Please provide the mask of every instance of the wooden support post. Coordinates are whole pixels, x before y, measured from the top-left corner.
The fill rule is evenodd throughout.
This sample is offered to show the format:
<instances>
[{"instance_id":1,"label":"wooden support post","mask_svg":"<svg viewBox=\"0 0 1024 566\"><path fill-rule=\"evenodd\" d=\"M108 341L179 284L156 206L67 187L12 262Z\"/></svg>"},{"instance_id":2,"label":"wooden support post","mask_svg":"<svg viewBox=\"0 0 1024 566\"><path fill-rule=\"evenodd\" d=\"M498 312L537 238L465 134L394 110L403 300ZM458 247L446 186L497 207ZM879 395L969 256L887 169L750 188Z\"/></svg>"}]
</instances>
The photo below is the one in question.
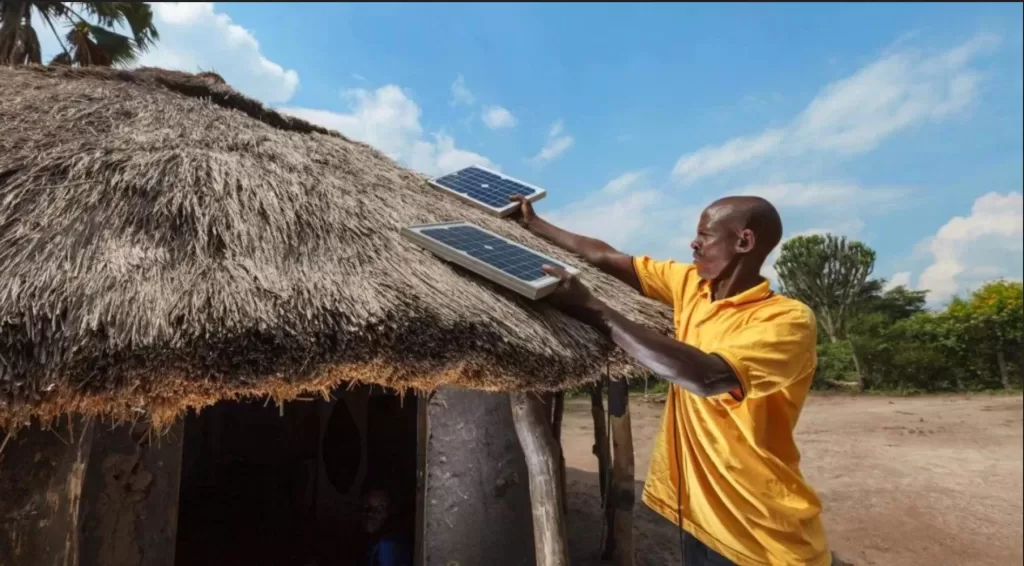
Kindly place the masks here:
<instances>
[{"instance_id":1,"label":"wooden support post","mask_svg":"<svg viewBox=\"0 0 1024 566\"><path fill-rule=\"evenodd\" d=\"M593 453L598 460L599 485L602 508L605 516L604 523L604 531L601 538L602 559L610 561L615 546L614 537L614 506L608 505L607 500L611 463L610 448L603 399L604 380L594 383L590 388L591 405L595 439Z\"/></svg>"},{"instance_id":2,"label":"wooden support post","mask_svg":"<svg viewBox=\"0 0 1024 566\"><path fill-rule=\"evenodd\" d=\"M615 547L613 551L613 561L619 566L630 566L634 565L633 526L633 510L635 498L634 473L634 459L629 402L628 383L624 380L615 380L608 383L609 401L609 412L611 416L611 431L613 443L612 486L609 492L609 505L615 509L614 521Z\"/></svg>"},{"instance_id":3,"label":"wooden support post","mask_svg":"<svg viewBox=\"0 0 1024 566\"><path fill-rule=\"evenodd\" d=\"M592 416L594 426L595 442L592 450L598 461L599 484L601 504L604 513L603 530L601 537L602 560L610 560L615 546L614 539L614 507L608 504L608 494L610 485L611 460L609 439L603 400L605 379L592 384L590 389Z\"/></svg>"},{"instance_id":4,"label":"wooden support post","mask_svg":"<svg viewBox=\"0 0 1024 566\"><path fill-rule=\"evenodd\" d=\"M0 433L0 445L5 445L0 455L0 557L4 566L77 566L79 562L79 517L80 499L93 439L93 423L76 417L62 416L53 427L45 429L36 422L10 437L5 433Z\"/></svg>"},{"instance_id":5,"label":"wooden support post","mask_svg":"<svg viewBox=\"0 0 1024 566\"><path fill-rule=\"evenodd\" d=\"M513 421L525 458L529 474L529 487L532 512L536 566L569 566L569 559L566 526L560 503L562 499L558 477L558 449L550 425L550 410L540 398L530 394L514 394L512 400Z\"/></svg>"},{"instance_id":6,"label":"wooden support post","mask_svg":"<svg viewBox=\"0 0 1024 566\"><path fill-rule=\"evenodd\" d=\"M562 511L564 515L568 516L568 500L566 480L566 464L563 447L561 441L561 432L564 413L564 392L559 391L554 397L553 408L552 427L554 438L558 447L559 455L559 480L562 497Z\"/></svg>"},{"instance_id":7,"label":"wooden support post","mask_svg":"<svg viewBox=\"0 0 1024 566\"><path fill-rule=\"evenodd\" d=\"M98 426L94 432L93 453L86 474L82 500L81 541L81 566L174 566L178 513L178 503L184 433L184 420L180 419L162 435L150 430L146 423L124 424L114 427Z\"/></svg>"}]
</instances>

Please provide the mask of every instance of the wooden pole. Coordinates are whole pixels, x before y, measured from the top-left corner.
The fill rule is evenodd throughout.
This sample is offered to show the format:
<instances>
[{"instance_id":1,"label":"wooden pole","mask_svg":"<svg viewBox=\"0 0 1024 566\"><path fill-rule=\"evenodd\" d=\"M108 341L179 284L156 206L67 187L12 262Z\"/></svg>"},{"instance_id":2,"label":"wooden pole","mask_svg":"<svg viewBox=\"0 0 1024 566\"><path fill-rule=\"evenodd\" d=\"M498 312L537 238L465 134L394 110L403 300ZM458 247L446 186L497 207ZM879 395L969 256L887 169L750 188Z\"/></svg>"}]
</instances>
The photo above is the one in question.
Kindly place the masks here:
<instances>
[{"instance_id":1,"label":"wooden pole","mask_svg":"<svg viewBox=\"0 0 1024 566\"><path fill-rule=\"evenodd\" d=\"M4 566L40 566L61 565L76 566L79 562L79 512L82 489L90 456L94 423L75 417L62 416L52 428L44 428L37 423L18 431L15 437L0 432L0 443L5 445L0 457L0 557Z\"/></svg>"},{"instance_id":2,"label":"wooden pole","mask_svg":"<svg viewBox=\"0 0 1024 566\"><path fill-rule=\"evenodd\" d=\"M611 431L613 443L612 485L609 503L615 510L614 520L615 546L613 550L613 562L620 566L633 566L635 557L632 531L635 494L634 477L634 458L629 407L628 383L624 380L610 381L608 386L609 398L609 412L611 416Z\"/></svg>"},{"instance_id":3,"label":"wooden pole","mask_svg":"<svg viewBox=\"0 0 1024 566\"><path fill-rule=\"evenodd\" d=\"M598 460L599 487L602 506L605 516L601 542L602 558L606 560L610 559L615 545L613 528L614 520L614 507L607 504L607 498L609 487L609 477L611 457L603 398L604 380L594 383L590 388L591 406L595 438L593 453Z\"/></svg>"},{"instance_id":4,"label":"wooden pole","mask_svg":"<svg viewBox=\"0 0 1024 566\"><path fill-rule=\"evenodd\" d=\"M564 455L564 451L561 441L561 433L564 411L564 392L559 391L555 396L554 401L552 427L554 438L558 447L559 455L559 480L562 497L562 510L563 514L568 515L568 499L566 481L566 463Z\"/></svg>"},{"instance_id":5,"label":"wooden pole","mask_svg":"<svg viewBox=\"0 0 1024 566\"><path fill-rule=\"evenodd\" d=\"M569 566L569 560L566 526L560 503L562 498L558 476L558 447L555 441L550 424L550 410L540 398L530 394L512 394L513 423L525 457L529 475L529 488L532 512L536 566Z\"/></svg>"}]
</instances>

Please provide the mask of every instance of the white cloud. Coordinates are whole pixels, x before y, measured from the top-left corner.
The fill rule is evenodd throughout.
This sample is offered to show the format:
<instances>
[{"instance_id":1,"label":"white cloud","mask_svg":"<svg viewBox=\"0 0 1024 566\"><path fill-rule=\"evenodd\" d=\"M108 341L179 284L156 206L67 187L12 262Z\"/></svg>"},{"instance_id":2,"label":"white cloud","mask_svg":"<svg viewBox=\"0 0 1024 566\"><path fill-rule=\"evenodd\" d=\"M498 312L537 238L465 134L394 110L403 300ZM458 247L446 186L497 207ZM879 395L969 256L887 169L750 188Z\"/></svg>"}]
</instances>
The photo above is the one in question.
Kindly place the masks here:
<instances>
[{"instance_id":1,"label":"white cloud","mask_svg":"<svg viewBox=\"0 0 1024 566\"><path fill-rule=\"evenodd\" d=\"M639 182L645 179L646 175L646 171L629 171L610 181L602 188L600 192L605 195L615 195L620 194L632 188L635 188Z\"/></svg>"},{"instance_id":2,"label":"white cloud","mask_svg":"<svg viewBox=\"0 0 1024 566\"><path fill-rule=\"evenodd\" d=\"M911 193L910 189L901 187L881 188L863 188L853 183L843 182L829 183L782 183L749 185L739 190L737 194L759 196L766 199L779 208L799 208L814 207L820 210L838 211L848 213L855 209L869 210L876 213L885 210L898 203Z\"/></svg>"},{"instance_id":3,"label":"white cloud","mask_svg":"<svg viewBox=\"0 0 1024 566\"><path fill-rule=\"evenodd\" d=\"M540 162L548 162L557 158L566 152L573 146L575 141L573 137L564 133L564 122L560 119L554 123L551 127L545 144L537 155L532 158L535 163Z\"/></svg>"},{"instance_id":4,"label":"white cloud","mask_svg":"<svg viewBox=\"0 0 1024 566\"><path fill-rule=\"evenodd\" d=\"M705 147L691 154L681 157L674 167L673 174L676 180L684 184L689 184L701 178L715 174L776 151L785 136L782 132L773 129L756 136L737 138L717 147Z\"/></svg>"},{"instance_id":5,"label":"white cloud","mask_svg":"<svg viewBox=\"0 0 1024 566\"><path fill-rule=\"evenodd\" d=\"M888 213L906 204L910 189L899 187L865 188L853 183L840 181L820 183L785 183L749 185L739 190L735 194L759 196L768 200L778 208L784 222L784 241L798 236L831 234L853 238L859 235L866 224L862 217ZM774 263L777 253L766 259L766 273L774 280ZM793 226L810 226L791 233L788 227Z\"/></svg>"},{"instance_id":6,"label":"white cloud","mask_svg":"<svg viewBox=\"0 0 1024 566\"><path fill-rule=\"evenodd\" d=\"M614 199L600 198L589 198L557 211L549 215L549 220L561 227L573 232L600 239L619 249L625 249L636 243L636 236L651 220L650 215L664 199L663 195L655 191L644 190L631 192Z\"/></svg>"},{"instance_id":7,"label":"white cloud","mask_svg":"<svg viewBox=\"0 0 1024 566\"><path fill-rule=\"evenodd\" d=\"M295 108L283 108L280 110L326 127L337 130L350 137L367 143L397 159L401 159L412 143L422 135L422 128L420 122L420 107L396 85L386 85L374 91L363 89L352 89L343 92L343 98L347 100L353 111L349 114L342 114L321 110L311 110Z\"/></svg>"},{"instance_id":8,"label":"white cloud","mask_svg":"<svg viewBox=\"0 0 1024 566\"><path fill-rule=\"evenodd\" d=\"M944 52L929 56L910 50L891 52L847 78L826 86L805 109L784 128L768 130L759 134L736 138L719 145L704 147L679 159L673 172L674 179L683 185L768 157L790 157L813 152L823 152L843 156L859 154L872 150L893 134L921 123L941 120L966 109L975 98L981 74L968 66L973 59L993 46L998 40L990 35L980 35L963 44Z\"/></svg>"},{"instance_id":9,"label":"white cloud","mask_svg":"<svg viewBox=\"0 0 1024 566\"><path fill-rule=\"evenodd\" d=\"M451 86L451 92L452 96L451 103L453 106L462 104L467 105L472 105L475 101L475 97L471 91L466 87L464 77L460 74L456 79Z\"/></svg>"},{"instance_id":10,"label":"white cloud","mask_svg":"<svg viewBox=\"0 0 1024 566\"><path fill-rule=\"evenodd\" d=\"M202 71L216 71L236 90L268 103L286 102L293 96L299 85L299 76L295 70L287 69L263 55L258 42L250 31L234 23L228 15L215 10L214 4L209 2L191 3L153 3L154 23L160 34L160 40L138 60L138 65L194 72ZM45 62L61 51L61 45L47 27L39 33Z\"/></svg>"},{"instance_id":11,"label":"white cloud","mask_svg":"<svg viewBox=\"0 0 1024 566\"><path fill-rule=\"evenodd\" d=\"M1022 272L1022 253L1024 249L1024 198L1021 193L1014 192L1003 194L991 192L976 199L968 216L958 216L951 219L921 245L930 253L932 263L923 271L918 280L917 289L928 290L930 302L941 302L958 293L971 290L988 280L1004 277L1020 279Z\"/></svg>"},{"instance_id":12,"label":"white cloud","mask_svg":"<svg viewBox=\"0 0 1024 566\"><path fill-rule=\"evenodd\" d=\"M515 126L517 121L513 114L506 108L499 106L492 106L485 109L483 114L482 119L486 126L492 129L497 129L510 128Z\"/></svg>"},{"instance_id":13,"label":"white cloud","mask_svg":"<svg viewBox=\"0 0 1024 566\"><path fill-rule=\"evenodd\" d=\"M472 165L480 165L497 170L501 169L485 157L474 152L457 148L452 137L443 133L433 133L434 143L422 141L416 141L413 156L407 163L410 167L421 172L433 175L445 174Z\"/></svg>"},{"instance_id":14,"label":"white cloud","mask_svg":"<svg viewBox=\"0 0 1024 566\"><path fill-rule=\"evenodd\" d=\"M473 164L497 168L485 157L473 152L457 148L452 137L442 132L431 134L432 141L424 138L424 132L420 121L421 111L418 105L397 85L386 85L375 90L355 89L344 91L343 96L350 105L350 113L339 113L325 110L302 108L279 108L280 111L342 133L349 137L369 144L408 166L428 175L439 175Z\"/></svg>"},{"instance_id":15,"label":"white cloud","mask_svg":"<svg viewBox=\"0 0 1024 566\"><path fill-rule=\"evenodd\" d=\"M560 119L551 125L548 136L549 138L553 138L557 137L564 132L564 121Z\"/></svg>"},{"instance_id":16,"label":"white cloud","mask_svg":"<svg viewBox=\"0 0 1024 566\"><path fill-rule=\"evenodd\" d=\"M909 287L911 284L911 272L905 271L893 274L886 283L884 289L886 291L899 287Z\"/></svg>"},{"instance_id":17,"label":"white cloud","mask_svg":"<svg viewBox=\"0 0 1024 566\"><path fill-rule=\"evenodd\" d=\"M603 240L616 248L633 253L643 253L661 257L677 256L684 251L689 240L682 235L694 232L699 212L696 208L682 206L664 194L647 186L645 171L629 171L610 181L601 189L582 200L571 204L546 215L547 219L557 225L573 232ZM678 234L677 238L662 238L666 234Z\"/></svg>"}]
</instances>

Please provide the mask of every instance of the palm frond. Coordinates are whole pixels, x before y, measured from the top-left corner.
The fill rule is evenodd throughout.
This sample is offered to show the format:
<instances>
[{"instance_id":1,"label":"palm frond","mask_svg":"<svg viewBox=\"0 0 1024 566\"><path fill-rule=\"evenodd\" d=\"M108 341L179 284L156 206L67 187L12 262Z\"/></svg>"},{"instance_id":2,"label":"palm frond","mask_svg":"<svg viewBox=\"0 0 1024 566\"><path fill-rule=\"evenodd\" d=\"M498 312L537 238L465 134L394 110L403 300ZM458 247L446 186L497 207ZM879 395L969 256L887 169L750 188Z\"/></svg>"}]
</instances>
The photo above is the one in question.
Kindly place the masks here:
<instances>
[{"instance_id":1,"label":"palm frond","mask_svg":"<svg viewBox=\"0 0 1024 566\"><path fill-rule=\"evenodd\" d=\"M69 19L72 13L69 7L62 2L32 2L32 6L42 14L55 20L64 19Z\"/></svg>"},{"instance_id":2,"label":"palm frond","mask_svg":"<svg viewBox=\"0 0 1024 566\"><path fill-rule=\"evenodd\" d=\"M0 36L0 64L20 65L41 63L41 48L37 34L31 25L21 24L4 31Z\"/></svg>"},{"instance_id":3,"label":"palm frond","mask_svg":"<svg viewBox=\"0 0 1024 566\"><path fill-rule=\"evenodd\" d=\"M131 38L111 31L102 27L90 24L86 24L92 40L92 45L103 52L105 61L104 65L111 66L117 65L123 66L133 62L138 58L140 51L137 45Z\"/></svg>"},{"instance_id":4,"label":"palm frond","mask_svg":"<svg viewBox=\"0 0 1024 566\"><path fill-rule=\"evenodd\" d=\"M71 59L74 65L83 67L90 66L113 66L112 58L106 51L94 38L92 25L82 20L71 25L66 37L67 42L71 51Z\"/></svg>"},{"instance_id":5,"label":"palm frond","mask_svg":"<svg viewBox=\"0 0 1024 566\"><path fill-rule=\"evenodd\" d=\"M128 24L138 48L143 52L153 45L159 38L159 34L156 28L153 24L153 13L150 5L142 2L125 2L126 7L122 11Z\"/></svg>"},{"instance_id":6,"label":"palm frond","mask_svg":"<svg viewBox=\"0 0 1024 566\"><path fill-rule=\"evenodd\" d=\"M51 59L48 65L53 66L70 66L74 63L70 54L66 52L62 52Z\"/></svg>"},{"instance_id":7,"label":"palm frond","mask_svg":"<svg viewBox=\"0 0 1024 566\"><path fill-rule=\"evenodd\" d=\"M53 20L55 19L45 10L40 10L41 15L54 35L61 47L62 53L52 59L50 64L61 64L70 66L72 64L70 54L68 49L57 30Z\"/></svg>"},{"instance_id":8,"label":"palm frond","mask_svg":"<svg viewBox=\"0 0 1024 566\"><path fill-rule=\"evenodd\" d=\"M139 51L145 51L159 39L159 35L153 24L153 16L152 9L147 3L139 2L83 2L84 10L95 18L97 24L105 28L114 28L119 25L126 25L130 30Z\"/></svg>"},{"instance_id":9,"label":"palm frond","mask_svg":"<svg viewBox=\"0 0 1024 566\"><path fill-rule=\"evenodd\" d=\"M0 2L0 64L16 65L40 62L41 57L39 40L31 24L31 4L24 2Z\"/></svg>"},{"instance_id":10,"label":"palm frond","mask_svg":"<svg viewBox=\"0 0 1024 566\"><path fill-rule=\"evenodd\" d=\"M127 2L80 2L83 13L87 14L93 17L98 24L107 27L112 27L124 23L125 17L121 10L121 5L130 3Z\"/></svg>"},{"instance_id":11,"label":"palm frond","mask_svg":"<svg viewBox=\"0 0 1024 566\"><path fill-rule=\"evenodd\" d=\"M40 43L30 19L34 7L58 37L54 22L67 22L66 45L61 45L65 52L53 58L51 64L87 66L125 66L133 62L160 38L153 24L153 11L149 4L142 2L55 2L41 0L24 2L0 2L0 64L41 63ZM130 29L130 37L114 30Z\"/></svg>"}]
</instances>

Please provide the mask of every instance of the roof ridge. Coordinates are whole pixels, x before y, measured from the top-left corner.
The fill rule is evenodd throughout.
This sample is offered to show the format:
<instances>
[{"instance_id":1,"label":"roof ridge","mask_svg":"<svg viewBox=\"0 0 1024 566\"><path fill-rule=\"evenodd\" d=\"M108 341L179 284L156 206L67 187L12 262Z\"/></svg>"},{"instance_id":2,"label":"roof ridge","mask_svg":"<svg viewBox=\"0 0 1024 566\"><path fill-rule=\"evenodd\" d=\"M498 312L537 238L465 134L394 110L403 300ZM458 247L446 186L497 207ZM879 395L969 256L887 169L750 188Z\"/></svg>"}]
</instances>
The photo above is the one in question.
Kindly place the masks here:
<instances>
[{"instance_id":1,"label":"roof ridge","mask_svg":"<svg viewBox=\"0 0 1024 566\"><path fill-rule=\"evenodd\" d=\"M237 111L277 129L301 133L316 133L351 140L336 131L318 126L301 119L283 114L237 91L226 82L219 81L209 72L192 73L153 67L141 67L133 69L121 69L106 67L71 68L63 66L26 65L12 68L16 70L24 70L53 76L62 80L84 78L140 84L158 85L172 92L191 98L206 99L223 108Z\"/></svg>"}]
</instances>

